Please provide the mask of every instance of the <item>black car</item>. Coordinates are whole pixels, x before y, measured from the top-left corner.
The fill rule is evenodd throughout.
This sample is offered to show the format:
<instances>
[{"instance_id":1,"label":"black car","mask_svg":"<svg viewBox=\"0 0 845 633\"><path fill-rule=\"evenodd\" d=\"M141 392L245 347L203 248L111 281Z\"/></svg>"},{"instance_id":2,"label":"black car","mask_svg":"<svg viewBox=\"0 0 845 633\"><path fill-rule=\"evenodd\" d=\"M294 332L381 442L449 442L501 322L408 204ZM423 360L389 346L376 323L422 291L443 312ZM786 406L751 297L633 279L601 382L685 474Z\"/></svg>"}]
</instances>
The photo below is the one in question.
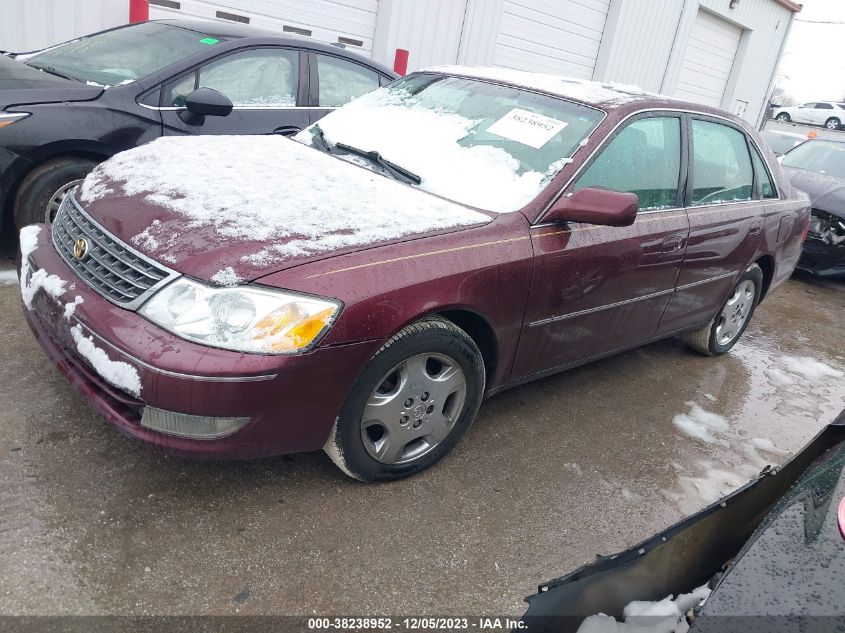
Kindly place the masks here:
<instances>
[{"instance_id":1,"label":"black car","mask_svg":"<svg viewBox=\"0 0 845 633\"><path fill-rule=\"evenodd\" d=\"M68 190L77 184L96 164L114 154L166 135L201 134L292 134L318 120L329 111L398 77L389 69L339 47L310 40L277 36L271 32L241 25L195 20L165 20L147 22L104 31L30 55L0 55L0 197L1 221L21 226L51 220Z\"/></svg>"},{"instance_id":2,"label":"black car","mask_svg":"<svg viewBox=\"0 0 845 633\"><path fill-rule=\"evenodd\" d=\"M811 220L802 255L797 268L821 277L845 277L845 142L827 139L814 139L802 143L783 156L782 163L792 185L806 192L811 199L812 211Z\"/></svg>"},{"instance_id":3,"label":"black car","mask_svg":"<svg viewBox=\"0 0 845 633\"><path fill-rule=\"evenodd\" d=\"M840 631L845 620L845 411L782 467L767 467L758 478L699 512L624 552L604 557L561 578L540 585L538 593L527 598L530 606L523 618L529 631L576 632L618 630L610 619L626 617L624 630L686 630L686 619L692 619L691 633L778 633ZM681 607L671 614L672 596ZM647 605L633 601L655 601ZM648 625L655 628L633 628Z\"/></svg>"}]
</instances>

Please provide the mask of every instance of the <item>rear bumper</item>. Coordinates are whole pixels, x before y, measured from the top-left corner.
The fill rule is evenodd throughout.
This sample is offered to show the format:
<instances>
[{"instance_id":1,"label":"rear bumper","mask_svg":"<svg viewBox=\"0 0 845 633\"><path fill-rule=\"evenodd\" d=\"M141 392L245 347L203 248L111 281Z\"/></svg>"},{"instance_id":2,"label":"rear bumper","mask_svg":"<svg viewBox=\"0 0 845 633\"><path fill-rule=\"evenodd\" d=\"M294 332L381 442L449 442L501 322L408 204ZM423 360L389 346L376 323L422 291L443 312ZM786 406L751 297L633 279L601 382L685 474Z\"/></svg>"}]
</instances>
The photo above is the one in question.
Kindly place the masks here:
<instances>
[{"instance_id":1,"label":"rear bumper","mask_svg":"<svg viewBox=\"0 0 845 633\"><path fill-rule=\"evenodd\" d=\"M845 277L845 244L839 245L833 245L827 244L821 240L809 236L804 243L803 251L796 268L820 277Z\"/></svg>"},{"instance_id":2,"label":"rear bumper","mask_svg":"<svg viewBox=\"0 0 845 633\"><path fill-rule=\"evenodd\" d=\"M39 236L39 246L29 259L32 270L42 269L66 281L66 291L55 298L41 290L34 297L31 310L24 309L27 322L47 355L69 382L99 414L126 435L167 453L198 459L242 459L321 449L353 382L381 342L375 341L317 349L302 356L259 356L214 349L184 341L160 329L133 312L116 307L80 281L51 246L49 227L43 226ZM190 415L249 417L249 422L234 434L215 439L193 439L166 434L140 426L142 412L146 405ZM71 332L75 328L113 363L126 363L139 374L141 389L137 397L111 384L80 353ZM64 307L80 296L81 300L70 319L64 316Z\"/></svg>"}]
</instances>

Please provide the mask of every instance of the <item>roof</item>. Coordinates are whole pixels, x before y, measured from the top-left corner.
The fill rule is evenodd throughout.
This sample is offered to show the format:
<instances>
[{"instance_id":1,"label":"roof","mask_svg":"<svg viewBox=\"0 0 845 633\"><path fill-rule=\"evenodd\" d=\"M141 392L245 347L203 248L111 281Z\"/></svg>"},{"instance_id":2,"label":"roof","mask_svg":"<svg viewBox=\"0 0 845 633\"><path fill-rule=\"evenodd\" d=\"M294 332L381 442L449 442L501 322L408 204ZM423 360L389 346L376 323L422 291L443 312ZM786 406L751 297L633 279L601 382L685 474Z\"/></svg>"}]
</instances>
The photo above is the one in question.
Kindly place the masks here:
<instances>
[{"instance_id":1,"label":"roof","mask_svg":"<svg viewBox=\"0 0 845 633\"><path fill-rule=\"evenodd\" d=\"M791 0L773 0L778 4L796 13L800 12L804 6Z\"/></svg>"},{"instance_id":2,"label":"roof","mask_svg":"<svg viewBox=\"0 0 845 633\"><path fill-rule=\"evenodd\" d=\"M670 97L645 91L636 86L612 83L606 83L570 78L554 75L494 67L480 67L450 65L426 68L418 72L430 72L505 83L515 86L550 94L586 104L597 105L619 105L632 102L657 100L664 101L678 101Z\"/></svg>"}]
</instances>

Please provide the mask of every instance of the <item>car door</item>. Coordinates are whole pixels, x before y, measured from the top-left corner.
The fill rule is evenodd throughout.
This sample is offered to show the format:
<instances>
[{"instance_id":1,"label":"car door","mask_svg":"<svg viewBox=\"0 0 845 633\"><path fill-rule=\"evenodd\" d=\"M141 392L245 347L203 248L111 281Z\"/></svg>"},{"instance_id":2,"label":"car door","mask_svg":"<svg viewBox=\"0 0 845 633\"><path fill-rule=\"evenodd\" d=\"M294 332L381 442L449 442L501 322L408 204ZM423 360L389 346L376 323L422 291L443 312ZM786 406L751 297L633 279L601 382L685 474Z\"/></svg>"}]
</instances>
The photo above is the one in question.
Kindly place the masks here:
<instances>
[{"instance_id":1,"label":"car door","mask_svg":"<svg viewBox=\"0 0 845 633\"><path fill-rule=\"evenodd\" d=\"M732 288L738 275L747 267L758 248L764 222L764 209L769 206L766 201L777 196L768 173L765 185L762 174L755 181L755 172L752 157L758 151L740 125L727 120L701 115L691 115L689 121L691 155L687 206L690 228L689 241L675 291L661 323L660 333L667 334L690 325L707 322L716 313Z\"/></svg>"},{"instance_id":2,"label":"car door","mask_svg":"<svg viewBox=\"0 0 845 633\"><path fill-rule=\"evenodd\" d=\"M830 117L835 116L834 107L831 103L820 103L822 102L816 104L813 112L812 123L818 125L824 125L825 123Z\"/></svg>"},{"instance_id":3,"label":"car door","mask_svg":"<svg viewBox=\"0 0 845 633\"><path fill-rule=\"evenodd\" d=\"M310 112L311 122L315 122L333 110L391 81L392 80L361 64L342 57L321 53L310 53L310 102L313 106Z\"/></svg>"},{"instance_id":4,"label":"car door","mask_svg":"<svg viewBox=\"0 0 845 633\"><path fill-rule=\"evenodd\" d=\"M608 227L571 222L559 225L538 224L530 229L535 259L524 324L513 373L515 380L559 370L586 360L648 341L655 333L662 314L672 293L684 254L689 229L687 217L681 205L686 163L682 114L661 112L641 114L622 125L588 162L564 192L564 196L586 187L597 187L637 193L641 208L632 227Z\"/></svg>"},{"instance_id":5,"label":"car door","mask_svg":"<svg viewBox=\"0 0 845 633\"><path fill-rule=\"evenodd\" d=\"M815 110L816 103L810 102L801 105L795 108L793 116L792 115L793 122L812 124Z\"/></svg>"},{"instance_id":6,"label":"car door","mask_svg":"<svg viewBox=\"0 0 845 633\"><path fill-rule=\"evenodd\" d=\"M189 71L163 85L161 99L164 135L197 134L293 134L310 124L309 109L303 104L307 98L307 81L301 81L307 70L304 54L295 49L269 46L243 49L218 58ZM233 111L225 117L207 116L200 125L190 125L183 120L185 97L199 87L213 88L226 96L233 102Z\"/></svg>"}]
</instances>

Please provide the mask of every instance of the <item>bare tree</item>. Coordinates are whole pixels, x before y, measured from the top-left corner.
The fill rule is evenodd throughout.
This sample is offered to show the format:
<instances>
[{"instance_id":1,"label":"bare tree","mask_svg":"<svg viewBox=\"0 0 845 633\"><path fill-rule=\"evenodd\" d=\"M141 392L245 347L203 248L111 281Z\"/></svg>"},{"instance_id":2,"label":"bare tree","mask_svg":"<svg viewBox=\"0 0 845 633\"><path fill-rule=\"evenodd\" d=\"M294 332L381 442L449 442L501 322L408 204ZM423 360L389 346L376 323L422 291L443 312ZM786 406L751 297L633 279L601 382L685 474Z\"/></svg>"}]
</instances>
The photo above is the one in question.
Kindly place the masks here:
<instances>
[{"instance_id":1,"label":"bare tree","mask_svg":"<svg viewBox=\"0 0 845 633\"><path fill-rule=\"evenodd\" d=\"M779 80L774 86L770 100L771 103L782 106L787 106L796 105L798 102L788 89L786 81Z\"/></svg>"}]
</instances>

